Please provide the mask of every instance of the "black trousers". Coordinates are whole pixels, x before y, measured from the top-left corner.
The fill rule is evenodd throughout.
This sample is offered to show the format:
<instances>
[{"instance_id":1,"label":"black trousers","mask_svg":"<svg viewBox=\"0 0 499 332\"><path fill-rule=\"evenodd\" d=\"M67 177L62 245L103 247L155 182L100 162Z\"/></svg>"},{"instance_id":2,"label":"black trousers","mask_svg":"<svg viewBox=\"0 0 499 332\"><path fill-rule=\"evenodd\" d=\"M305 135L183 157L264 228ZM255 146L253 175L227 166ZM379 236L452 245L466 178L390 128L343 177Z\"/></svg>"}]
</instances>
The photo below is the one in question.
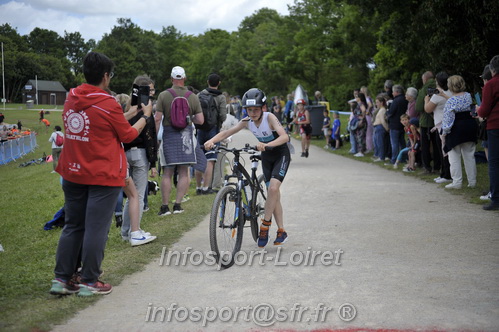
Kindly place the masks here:
<instances>
[{"instance_id":1,"label":"black trousers","mask_svg":"<svg viewBox=\"0 0 499 332\"><path fill-rule=\"evenodd\" d=\"M436 171L440 171L441 167L441 159L438 146L437 139L439 140L437 132L430 132L430 128L425 127L421 127L421 155L423 167L428 171L432 171L432 169ZM433 160L433 168L431 163Z\"/></svg>"}]
</instances>

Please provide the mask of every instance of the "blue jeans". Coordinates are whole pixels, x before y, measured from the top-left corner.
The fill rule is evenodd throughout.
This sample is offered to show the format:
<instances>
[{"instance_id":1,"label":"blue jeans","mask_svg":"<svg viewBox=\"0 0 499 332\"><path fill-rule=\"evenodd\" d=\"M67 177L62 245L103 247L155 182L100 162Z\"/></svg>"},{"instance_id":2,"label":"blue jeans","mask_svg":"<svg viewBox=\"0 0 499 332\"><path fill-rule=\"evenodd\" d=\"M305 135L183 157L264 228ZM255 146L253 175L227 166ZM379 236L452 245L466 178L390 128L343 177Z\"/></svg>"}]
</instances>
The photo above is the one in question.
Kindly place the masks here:
<instances>
[{"instance_id":1,"label":"blue jeans","mask_svg":"<svg viewBox=\"0 0 499 332\"><path fill-rule=\"evenodd\" d=\"M349 152L354 154L358 152L357 149L357 145L355 133L354 131L350 131L350 140L351 148Z\"/></svg>"},{"instance_id":2,"label":"blue jeans","mask_svg":"<svg viewBox=\"0 0 499 332\"><path fill-rule=\"evenodd\" d=\"M494 204L499 205L499 129L493 129L491 130L487 130L488 140L488 156L489 174L490 188L491 196L491 200Z\"/></svg>"},{"instance_id":3,"label":"blue jeans","mask_svg":"<svg viewBox=\"0 0 499 332\"><path fill-rule=\"evenodd\" d=\"M404 131L402 130L390 129L389 133L392 151L391 162L393 165L396 161L396 159L401 148L405 147L404 136Z\"/></svg>"},{"instance_id":4,"label":"blue jeans","mask_svg":"<svg viewBox=\"0 0 499 332\"><path fill-rule=\"evenodd\" d=\"M386 132L383 126L384 125L376 125L374 128L374 156L375 156L383 160L384 160L385 156L385 149L384 142L386 134Z\"/></svg>"},{"instance_id":5,"label":"blue jeans","mask_svg":"<svg viewBox=\"0 0 499 332\"><path fill-rule=\"evenodd\" d=\"M122 216L123 212L123 201L124 199L123 194L123 190L121 187L121 190L118 196L118 200L115 209L115 216Z\"/></svg>"},{"instance_id":6,"label":"blue jeans","mask_svg":"<svg viewBox=\"0 0 499 332\"><path fill-rule=\"evenodd\" d=\"M398 154L397 158L397 162L399 163L404 162L408 160L408 153L410 150L411 149L407 147L402 149L401 149Z\"/></svg>"}]
</instances>

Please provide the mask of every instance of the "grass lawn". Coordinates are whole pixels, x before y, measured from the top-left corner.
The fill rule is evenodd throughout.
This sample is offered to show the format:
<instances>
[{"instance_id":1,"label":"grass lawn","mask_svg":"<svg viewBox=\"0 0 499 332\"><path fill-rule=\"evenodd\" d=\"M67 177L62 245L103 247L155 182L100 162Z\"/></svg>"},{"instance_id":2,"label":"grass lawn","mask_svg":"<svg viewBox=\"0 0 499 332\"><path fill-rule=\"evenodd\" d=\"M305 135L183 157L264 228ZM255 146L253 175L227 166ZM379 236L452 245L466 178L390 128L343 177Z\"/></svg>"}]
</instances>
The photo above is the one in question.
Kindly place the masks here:
<instances>
[{"instance_id":1,"label":"grass lawn","mask_svg":"<svg viewBox=\"0 0 499 332\"><path fill-rule=\"evenodd\" d=\"M51 129L46 133L44 126L38 122L38 110L25 110L22 105L6 106L14 110L1 111L5 116L5 123L16 123L20 119L24 127L37 131L37 142L39 146L36 150L20 159L0 167L0 218L1 222L0 243L4 249L0 254L0 330L49 330L53 324L62 323L76 312L94 302L98 298L88 299L72 296L60 298L48 294L55 264L55 252L61 229L46 231L42 228L63 205L63 194L60 184L60 175L51 173L52 163L18 168L19 164L28 160L40 158L44 152L51 155L51 145L48 141L54 125L62 125L61 112L53 110L53 106L45 106L45 110L51 111L46 117L51 123ZM143 228L158 236L158 240L146 245L132 248L128 243L123 242L118 229L112 225L102 268L105 272L103 280L117 286L127 275L140 270L153 259L160 257L163 246L170 246L178 240L180 236L200 222L210 212L213 196L196 196L194 186L189 191L191 200L182 204L185 210L183 214L160 217L156 215L162 200L160 194L149 196L150 211L144 213L142 223Z\"/></svg>"},{"instance_id":2,"label":"grass lawn","mask_svg":"<svg viewBox=\"0 0 499 332\"><path fill-rule=\"evenodd\" d=\"M37 140L39 147L33 152L20 159L0 167L0 218L1 222L0 241L5 251L0 254L0 330L50 330L51 326L65 321L78 311L95 302L98 297L87 299L74 296L59 298L48 293L55 263L55 252L61 229L43 231L43 225L64 205L59 174L51 174L52 164L35 165L22 168L18 167L19 163L51 154L51 146L48 141L54 125L62 125L60 108L54 111L53 106L40 106L33 110L26 110L24 105L7 105L8 109L3 111L6 123L16 123L20 119L25 128L30 128L38 133ZM150 212L144 213L142 224L143 228L158 236L157 240L147 245L132 248L129 244L121 241L119 230L112 225L102 268L105 272L103 279L113 285L117 285L128 275L140 270L153 259L160 257L163 246L169 247L179 239L181 235L196 225L209 213L213 196L196 196L192 184L189 192L191 200L183 204L186 213L173 216L160 217L156 214L160 205L161 195L149 196ZM478 186L473 189L465 187L452 193L465 195L472 202L479 203L478 196L489 187L486 165L478 165ZM41 107L52 112L45 117L52 123L52 127L47 133L44 127L38 120L38 111ZM339 151L327 151L354 159L348 152L350 143L346 142ZM430 183L435 176L421 176L417 172L404 174L418 177ZM311 143L321 148L325 145L325 139L313 139ZM342 115L342 133L346 132L347 117ZM372 162L369 156L356 159L362 162ZM400 172L392 168L377 164L390 170ZM301 149L296 145L297 154Z\"/></svg>"}]
</instances>

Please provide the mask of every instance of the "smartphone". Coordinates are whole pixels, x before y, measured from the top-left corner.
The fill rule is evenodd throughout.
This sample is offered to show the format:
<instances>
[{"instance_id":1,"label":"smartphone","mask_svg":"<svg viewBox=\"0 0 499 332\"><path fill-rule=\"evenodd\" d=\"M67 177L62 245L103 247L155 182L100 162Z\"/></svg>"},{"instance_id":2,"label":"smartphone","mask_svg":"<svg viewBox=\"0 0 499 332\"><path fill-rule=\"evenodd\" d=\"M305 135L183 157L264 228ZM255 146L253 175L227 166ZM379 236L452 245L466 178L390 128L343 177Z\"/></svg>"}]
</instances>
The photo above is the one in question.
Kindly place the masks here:
<instances>
[{"instance_id":1,"label":"smartphone","mask_svg":"<svg viewBox=\"0 0 499 332\"><path fill-rule=\"evenodd\" d=\"M146 105L149 103L150 91L150 87L147 85L146 85L139 86L138 90L139 100L140 104L138 105L142 104Z\"/></svg>"},{"instance_id":2,"label":"smartphone","mask_svg":"<svg viewBox=\"0 0 499 332\"><path fill-rule=\"evenodd\" d=\"M139 95L139 86L135 84L133 84L132 91L131 102L131 106L135 106L138 105Z\"/></svg>"}]
</instances>

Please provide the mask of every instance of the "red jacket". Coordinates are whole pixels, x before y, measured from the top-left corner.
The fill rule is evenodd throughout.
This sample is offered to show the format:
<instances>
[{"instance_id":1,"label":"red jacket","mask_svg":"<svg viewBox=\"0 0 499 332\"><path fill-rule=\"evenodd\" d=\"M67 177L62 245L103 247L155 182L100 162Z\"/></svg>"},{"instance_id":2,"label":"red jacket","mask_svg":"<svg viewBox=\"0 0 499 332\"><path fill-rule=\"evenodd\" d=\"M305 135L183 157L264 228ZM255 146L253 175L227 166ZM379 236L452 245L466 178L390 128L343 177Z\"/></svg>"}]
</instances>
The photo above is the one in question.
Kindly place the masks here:
<instances>
[{"instance_id":1,"label":"red jacket","mask_svg":"<svg viewBox=\"0 0 499 332\"><path fill-rule=\"evenodd\" d=\"M138 135L138 131L130 126L123 114L122 108L113 97L103 90L95 86L87 84L83 84L77 88L71 89L65 102L63 114L63 121L65 129L65 135L64 148L60 157L56 170L64 179L78 184L112 186L124 186L127 169L127 161L121 142L127 143L133 141Z\"/></svg>"},{"instance_id":2,"label":"red jacket","mask_svg":"<svg viewBox=\"0 0 499 332\"><path fill-rule=\"evenodd\" d=\"M483 118L487 118L487 130L499 129L499 74L496 74L493 78L486 83L482 90L482 103L478 111L478 115Z\"/></svg>"}]
</instances>

